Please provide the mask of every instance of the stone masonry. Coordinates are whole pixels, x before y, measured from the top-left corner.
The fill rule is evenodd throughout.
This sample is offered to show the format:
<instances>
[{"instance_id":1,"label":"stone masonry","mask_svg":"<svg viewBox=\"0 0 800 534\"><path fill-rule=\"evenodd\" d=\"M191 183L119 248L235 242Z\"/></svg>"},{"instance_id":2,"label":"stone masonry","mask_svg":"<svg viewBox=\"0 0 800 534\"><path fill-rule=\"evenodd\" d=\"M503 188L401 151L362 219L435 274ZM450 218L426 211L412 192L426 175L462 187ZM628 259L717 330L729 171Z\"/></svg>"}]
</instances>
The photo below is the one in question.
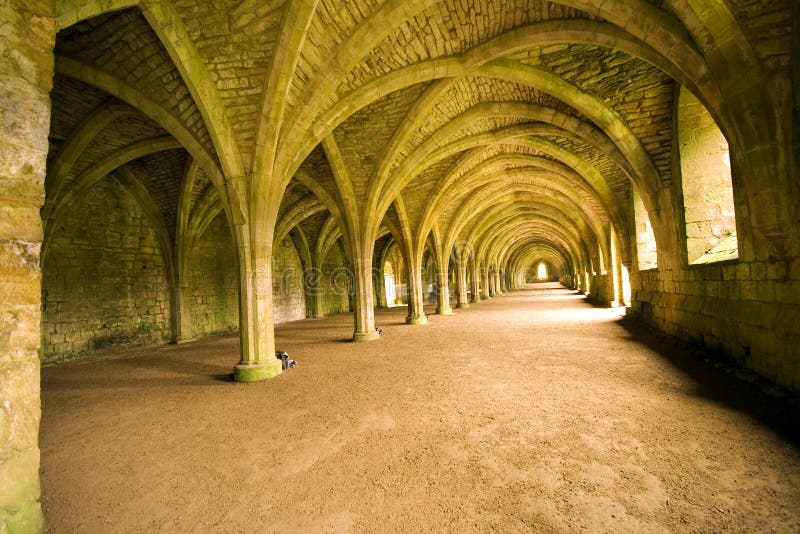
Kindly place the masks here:
<instances>
[{"instance_id":1,"label":"stone masonry","mask_svg":"<svg viewBox=\"0 0 800 534\"><path fill-rule=\"evenodd\" d=\"M377 341L374 308L387 303L386 275L393 277L410 326L426 324L426 303L443 316L517 288L541 261L552 267L554 275L603 305L629 303L631 314L794 392L800 391L800 178L800 31L800 4L791 0L708 2L640 0L338 0L292 2L171 0L8 0L0 3L0 444L0 531L42 531L38 481L39 365L86 357L105 347L155 344L239 331L241 352L232 365L236 381L259 381L279 374L273 326L280 322L352 312L354 341Z\"/></svg>"},{"instance_id":2,"label":"stone masonry","mask_svg":"<svg viewBox=\"0 0 800 534\"><path fill-rule=\"evenodd\" d=\"M15 532L36 532L44 529L40 504L38 431L40 416L39 350L40 345L41 289L39 259L42 236L42 226L38 211L44 200L44 185L50 110L48 95L52 82L55 29L53 7L50 2L34 0L25 2L13 1L0 3L0 59L0 187L0 530Z\"/></svg>"}]
</instances>

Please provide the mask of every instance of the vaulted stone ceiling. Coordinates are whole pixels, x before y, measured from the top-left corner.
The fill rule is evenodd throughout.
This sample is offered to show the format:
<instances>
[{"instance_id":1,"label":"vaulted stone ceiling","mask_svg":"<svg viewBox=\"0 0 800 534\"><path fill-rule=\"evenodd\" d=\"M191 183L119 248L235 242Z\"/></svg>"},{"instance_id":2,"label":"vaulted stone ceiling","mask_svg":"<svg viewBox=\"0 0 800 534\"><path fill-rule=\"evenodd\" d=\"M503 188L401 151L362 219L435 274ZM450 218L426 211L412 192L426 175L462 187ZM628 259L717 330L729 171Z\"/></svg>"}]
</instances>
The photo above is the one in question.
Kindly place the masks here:
<instances>
[{"instance_id":1,"label":"vaulted stone ceiling","mask_svg":"<svg viewBox=\"0 0 800 534\"><path fill-rule=\"evenodd\" d=\"M308 242L339 235L352 265L371 264L372 244L388 230L410 260L417 263L428 246L440 261L465 243L488 262L544 260L576 269L591 269L609 254L609 231L619 238L624 263L630 264L633 188L644 201L660 248L676 248L672 186L676 87L686 86L705 104L737 150L756 145L769 133L736 120L737 115L767 108L759 81L769 75L743 76L754 69L787 70L791 54L791 0L738 0L725 3L688 0L444 0L354 0L234 1L89 0L59 3L57 47L46 224L70 198L111 172L146 193L170 241L187 242L222 210L227 214L238 248L252 254L242 271L256 273L274 238L297 237ZM770 236L784 214L764 211L756 229ZM772 185L752 180L756 201L769 207Z\"/></svg>"}]
</instances>

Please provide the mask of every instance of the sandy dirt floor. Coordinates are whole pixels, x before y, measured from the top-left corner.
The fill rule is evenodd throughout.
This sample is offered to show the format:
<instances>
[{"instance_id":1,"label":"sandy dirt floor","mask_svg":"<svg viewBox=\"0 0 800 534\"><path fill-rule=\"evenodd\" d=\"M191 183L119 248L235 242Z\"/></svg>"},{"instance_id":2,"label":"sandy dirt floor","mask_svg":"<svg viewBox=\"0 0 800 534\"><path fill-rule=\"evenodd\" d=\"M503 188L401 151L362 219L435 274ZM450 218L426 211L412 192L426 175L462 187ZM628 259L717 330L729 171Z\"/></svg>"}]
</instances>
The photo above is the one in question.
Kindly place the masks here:
<instances>
[{"instance_id":1,"label":"sandy dirt floor","mask_svg":"<svg viewBox=\"0 0 800 534\"><path fill-rule=\"evenodd\" d=\"M297 367L270 381L253 384L231 384L229 375L237 359L237 338L213 338L181 345L126 352L125 356L43 369L43 418L41 429L43 505L50 532L472 531L476 530L624 532L711 531L800 532L800 442L790 433L797 430L796 405L770 399L700 357L619 318L619 312L587 305L575 292L532 288L486 301L446 317L432 316L426 326L404 326L404 307L381 311L376 315L384 338L364 345L343 341L352 331L351 315L280 325L276 331L279 346L300 362Z\"/></svg>"}]
</instances>

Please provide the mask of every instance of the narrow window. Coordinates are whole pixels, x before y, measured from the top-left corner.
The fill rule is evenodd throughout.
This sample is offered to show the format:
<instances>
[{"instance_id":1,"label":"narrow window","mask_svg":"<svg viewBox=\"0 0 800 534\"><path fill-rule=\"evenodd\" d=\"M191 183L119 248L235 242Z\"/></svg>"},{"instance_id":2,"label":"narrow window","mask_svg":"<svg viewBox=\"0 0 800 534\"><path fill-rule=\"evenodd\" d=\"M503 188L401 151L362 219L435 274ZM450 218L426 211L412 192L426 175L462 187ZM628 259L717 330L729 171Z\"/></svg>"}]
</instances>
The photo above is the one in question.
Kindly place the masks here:
<instances>
[{"instance_id":1,"label":"narrow window","mask_svg":"<svg viewBox=\"0 0 800 534\"><path fill-rule=\"evenodd\" d=\"M738 258L738 252L729 150L727 141L712 117L700 101L685 88L681 88L678 106L678 132L682 185L685 214L688 260L690 264L702 264Z\"/></svg>"},{"instance_id":2,"label":"narrow window","mask_svg":"<svg viewBox=\"0 0 800 534\"><path fill-rule=\"evenodd\" d=\"M626 266L622 265L621 269L622 275L622 292L623 304L626 306L631 306L631 301L632 291L630 281L629 272Z\"/></svg>"},{"instance_id":3,"label":"narrow window","mask_svg":"<svg viewBox=\"0 0 800 534\"><path fill-rule=\"evenodd\" d=\"M648 213L641 198L635 188L633 188L634 213L637 241L637 250L638 266L639 270L645 270L657 268L657 253L655 237Z\"/></svg>"}]
</instances>

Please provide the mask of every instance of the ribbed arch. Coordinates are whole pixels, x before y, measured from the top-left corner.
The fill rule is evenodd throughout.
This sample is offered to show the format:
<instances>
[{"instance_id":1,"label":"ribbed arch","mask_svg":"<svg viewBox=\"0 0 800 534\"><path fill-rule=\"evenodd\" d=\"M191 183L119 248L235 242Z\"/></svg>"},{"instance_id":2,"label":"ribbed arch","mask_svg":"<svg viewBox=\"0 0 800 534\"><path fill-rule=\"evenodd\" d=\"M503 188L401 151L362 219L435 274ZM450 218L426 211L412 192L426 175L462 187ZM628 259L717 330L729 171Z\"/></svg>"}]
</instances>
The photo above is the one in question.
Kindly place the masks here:
<instances>
[{"instance_id":1,"label":"ribbed arch","mask_svg":"<svg viewBox=\"0 0 800 534\"><path fill-rule=\"evenodd\" d=\"M497 265L507 266L508 264L506 256L509 249L520 244L528 241L532 241L550 243L556 246L563 246L556 237L547 235L533 228L528 227L526 228L517 228L514 234L510 236L500 232L495 236L486 253L489 261ZM570 258L574 261L581 256L577 252L573 252L572 248L565 247Z\"/></svg>"},{"instance_id":2,"label":"ribbed arch","mask_svg":"<svg viewBox=\"0 0 800 534\"><path fill-rule=\"evenodd\" d=\"M582 210L586 216L594 225L598 225L608 216L603 212L596 212L586 206L581 193L600 201L593 189L589 187L568 167L545 158L515 154L513 155L501 155L484 162L473 170L458 178L456 186L447 191L437 194L426 211L419 229L423 235L448 203L455 203L474 190L488 184L500 182L504 184L518 181L524 178L534 181L547 182L548 186L564 194L575 202L583 205ZM530 165L525 167L520 167L497 169L498 165ZM562 172L552 172L551 169L555 169Z\"/></svg>"},{"instance_id":3,"label":"ribbed arch","mask_svg":"<svg viewBox=\"0 0 800 534\"><path fill-rule=\"evenodd\" d=\"M487 223L478 225L470 234L469 241L476 243L476 253L478 258L490 259L489 252L496 239L506 239L513 238L519 235L519 231L538 233L544 239L556 239L575 256L589 257L589 244L582 239L577 229L563 225L559 219L542 215L534 218L528 214L504 210L487 218Z\"/></svg>"},{"instance_id":4,"label":"ribbed arch","mask_svg":"<svg viewBox=\"0 0 800 534\"><path fill-rule=\"evenodd\" d=\"M543 231L531 226L525 222L516 223L513 234L511 234L501 231L496 232L490 237L491 239L487 244L483 257L487 264L496 265L501 265L499 257L504 247L513 246L523 243L530 242L541 242L549 244L565 251L566 255L574 262L587 257L584 250L577 250L562 236Z\"/></svg>"},{"instance_id":5,"label":"ribbed arch","mask_svg":"<svg viewBox=\"0 0 800 534\"><path fill-rule=\"evenodd\" d=\"M481 209L487 209L492 207L496 204L505 204L509 206L509 210L536 209L539 215L550 214L554 220L561 219L567 228L572 227L580 233L584 241L590 242L598 240L598 236L581 215L578 207L567 199L556 195L549 195L537 190L526 184L503 184L492 186L486 186L486 190L476 192L475 197L465 202L461 209L461 218L444 243L446 247L452 246L458 238L463 227L481 216Z\"/></svg>"}]
</instances>

